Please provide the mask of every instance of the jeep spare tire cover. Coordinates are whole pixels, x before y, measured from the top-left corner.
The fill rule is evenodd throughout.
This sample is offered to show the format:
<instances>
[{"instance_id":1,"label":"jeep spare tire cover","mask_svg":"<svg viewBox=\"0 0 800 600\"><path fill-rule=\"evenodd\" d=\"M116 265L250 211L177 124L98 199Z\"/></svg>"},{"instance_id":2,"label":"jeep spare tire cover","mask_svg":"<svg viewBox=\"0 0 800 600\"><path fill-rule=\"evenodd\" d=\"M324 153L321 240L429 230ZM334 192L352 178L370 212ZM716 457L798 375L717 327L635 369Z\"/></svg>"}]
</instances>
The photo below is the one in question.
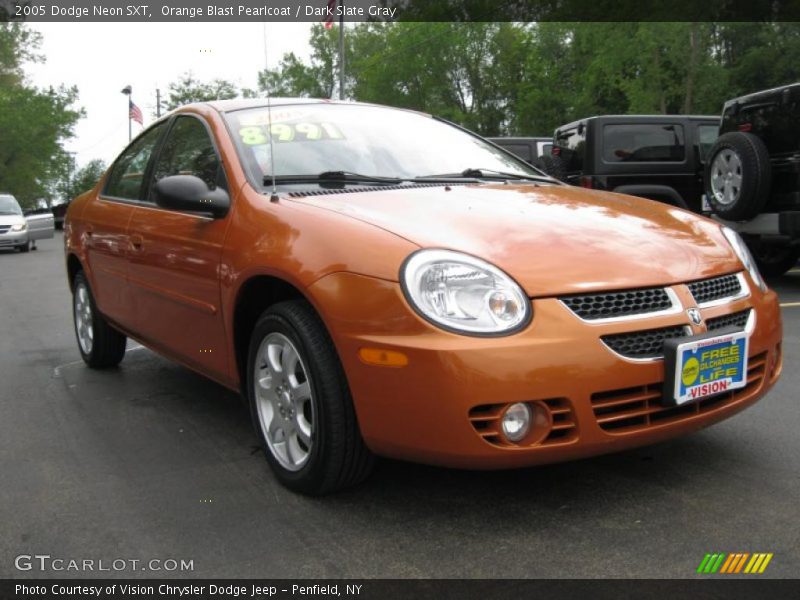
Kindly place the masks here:
<instances>
[{"instance_id":1,"label":"jeep spare tire cover","mask_svg":"<svg viewBox=\"0 0 800 600\"><path fill-rule=\"evenodd\" d=\"M730 132L720 136L710 151L705 174L705 189L708 200L714 213L727 220L745 220L755 217L763 210L769 195L771 180L771 170L768 152L762 140L751 133L739 132Z\"/></svg>"},{"instance_id":2,"label":"jeep spare tire cover","mask_svg":"<svg viewBox=\"0 0 800 600\"><path fill-rule=\"evenodd\" d=\"M534 161L533 166L554 178L563 181L566 175L563 163L560 157L546 154L539 157Z\"/></svg>"}]
</instances>

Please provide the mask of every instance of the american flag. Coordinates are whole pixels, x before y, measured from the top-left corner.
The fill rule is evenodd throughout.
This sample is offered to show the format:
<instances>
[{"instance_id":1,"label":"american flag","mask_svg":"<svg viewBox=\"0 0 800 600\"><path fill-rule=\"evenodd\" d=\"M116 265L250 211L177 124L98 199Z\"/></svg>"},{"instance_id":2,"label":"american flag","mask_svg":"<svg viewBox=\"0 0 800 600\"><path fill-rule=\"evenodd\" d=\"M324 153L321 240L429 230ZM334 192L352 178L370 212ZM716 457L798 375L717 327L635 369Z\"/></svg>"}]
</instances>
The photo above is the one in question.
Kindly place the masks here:
<instances>
[{"instance_id":1,"label":"american flag","mask_svg":"<svg viewBox=\"0 0 800 600\"><path fill-rule=\"evenodd\" d=\"M327 5L327 11L326 16L324 20L324 28L329 29L333 28L335 10L337 2L337 0L328 0Z\"/></svg>"},{"instance_id":2,"label":"american flag","mask_svg":"<svg viewBox=\"0 0 800 600\"><path fill-rule=\"evenodd\" d=\"M137 105L131 101L129 101L129 118L135 121L141 125L143 125L143 116L141 111Z\"/></svg>"}]
</instances>

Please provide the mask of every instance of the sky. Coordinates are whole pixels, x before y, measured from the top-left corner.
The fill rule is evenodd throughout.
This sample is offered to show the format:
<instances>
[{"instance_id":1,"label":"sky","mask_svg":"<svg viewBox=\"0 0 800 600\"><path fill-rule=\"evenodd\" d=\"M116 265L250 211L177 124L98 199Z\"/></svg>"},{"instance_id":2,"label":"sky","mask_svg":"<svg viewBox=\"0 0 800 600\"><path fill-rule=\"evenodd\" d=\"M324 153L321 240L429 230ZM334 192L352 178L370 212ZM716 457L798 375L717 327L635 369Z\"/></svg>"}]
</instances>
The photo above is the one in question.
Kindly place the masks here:
<instances>
[{"instance_id":1,"label":"sky","mask_svg":"<svg viewBox=\"0 0 800 600\"><path fill-rule=\"evenodd\" d=\"M293 52L303 60L310 55L309 40L311 23L249 23L37 23L30 26L42 34L40 53L47 59L43 64L26 64L25 69L29 81L38 87L77 85L79 92L78 105L84 108L86 115L75 127L75 136L65 144L65 150L74 152L78 167L97 157L110 164L128 142L127 97L120 91L127 85L132 85L132 100L143 110L145 127L154 120L157 87L166 96L168 85L189 70L202 81L220 78L231 81L239 87L256 88L257 74L265 65L264 40L265 36L270 68L275 68L284 53ZM134 138L142 128L135 121L132 125Z\"/></svg>"}]
</instances>

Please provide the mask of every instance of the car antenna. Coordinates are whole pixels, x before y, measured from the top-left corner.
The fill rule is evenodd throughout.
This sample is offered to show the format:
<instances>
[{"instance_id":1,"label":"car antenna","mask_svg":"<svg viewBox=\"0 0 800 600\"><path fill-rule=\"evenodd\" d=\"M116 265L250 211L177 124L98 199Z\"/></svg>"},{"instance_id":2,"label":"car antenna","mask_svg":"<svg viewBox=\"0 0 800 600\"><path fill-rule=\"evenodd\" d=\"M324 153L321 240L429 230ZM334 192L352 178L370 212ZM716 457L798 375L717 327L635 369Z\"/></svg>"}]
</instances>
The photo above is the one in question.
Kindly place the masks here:
<instances>
[{"instance_id":1,"label":"car antenna","mask_svg":"<svg viewBox=\"0 0 800 600\"><path fill-rule=\"evenodd\" d=\"M279 198L276 187L275 163L274 150L274 145L272 131L271 108L271 96L269 87L267 43L266 34L266 20L263 24L263 40L265 64L265 79L267 100L268 118L268 125L267 125L270 148L270 161L271 183L271 189L270 202L278 202Z\"/></svg>"}]
</instances>

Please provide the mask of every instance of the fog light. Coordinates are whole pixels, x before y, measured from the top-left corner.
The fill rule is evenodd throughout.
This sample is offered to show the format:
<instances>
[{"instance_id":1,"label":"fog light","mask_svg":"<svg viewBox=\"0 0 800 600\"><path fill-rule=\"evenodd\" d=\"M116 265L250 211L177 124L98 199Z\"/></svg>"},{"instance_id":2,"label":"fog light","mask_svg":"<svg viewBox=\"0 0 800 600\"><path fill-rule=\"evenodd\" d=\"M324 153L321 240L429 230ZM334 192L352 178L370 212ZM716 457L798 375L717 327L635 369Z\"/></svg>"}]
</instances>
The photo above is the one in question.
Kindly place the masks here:
<instances>
[{"instance_id":1,"label":"fog light","mask_svg":"<svg viewBox=\"0 0 800 600\"><path fill-rule=\"evenodd\" d=\"M516 403L509 406L502 415L502 427L503 433L508 440L514 442L519 442L529 433L531 424L531 411L527 404L521 403Z\"/></svg>"}]
</instances>

